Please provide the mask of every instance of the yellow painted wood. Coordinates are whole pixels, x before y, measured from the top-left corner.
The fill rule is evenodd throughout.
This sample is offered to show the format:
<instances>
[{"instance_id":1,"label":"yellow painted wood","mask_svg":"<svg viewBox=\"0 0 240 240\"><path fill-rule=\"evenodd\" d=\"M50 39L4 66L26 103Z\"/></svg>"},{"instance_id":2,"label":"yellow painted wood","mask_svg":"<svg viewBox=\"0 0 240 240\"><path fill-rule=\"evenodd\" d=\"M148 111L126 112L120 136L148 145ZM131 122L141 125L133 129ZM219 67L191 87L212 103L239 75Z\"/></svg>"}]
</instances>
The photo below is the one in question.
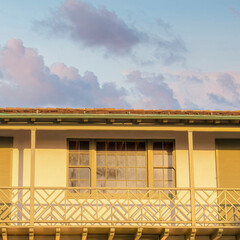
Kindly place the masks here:
<instances>
[{"instance_id":1,"label":"yellow painted wood","mask_svg":"<svg viewBox=\"0 0 240 240\"><path fill-rule=\"evenodd\" d=\"M110 228L110 230L108 236L108 240L113 240L115 235L115 228Z\"/></svg>"},{"instance_id":2,"label":"yellow painted wood","mask_svg":"<svg viewBox=\"0 0 240 240\"><path fill-rule=\"evenodd\" d=\"M11 171L12 173L12 160L13 148L12 150L13 144L13 138L5 137L0 137L0 187L11 187L11 182L12 176Z\"/></svg>"},{"instance_id":3,"label":"yellow painted wood","mask_svg":"<svg viewBox=\"0 0 240 240\"><path fill-rule=\"evenodd\" d=\"M160 126L153 125L149 126L133 125L130 126L126 125L119 126L119 125L84 125L85 124L79 125L71 125L73 126L67 125L38 125L36 124L35 126L19 125L0 125L0 130L29 130L33 129L40 130L75 130L100 130L113 131L111 130L122 131L124 130L129 131L180 131L184 131L211 132L240 132L240 128L237 126L230 126L232 127L226 126L205 126L201 125L197 126L182 126L162 125L164 126L158 125Z\"/></svg>"},{"instance_id":4,"label":"yellow painted wood","mask_svg":"<svg viewBox=\"0 0 240 240\"><path fill-rule=\"evenodd\" d=\"M194 169L193 152L193 133L192 131L188 131L188 144L189 162L189 171L190 185L191 197L191 201L192 219L192 226L195 226L196 224L195 206L195 195L194 186L195 188L194 181Z\"/></svg>"},{"instance_id":5,"label":"yellow painted wood","mask_svg":"<svg viewBox=\"0 0 240 240\"><path fill-rule=\"evenodd\" d=\"M195 240L196 234L196 229L194 228L190 230L187 234L185 238L187 240Z\"/></svg>"},{"instance_id":6,"label":"yellow painted wood","mask_svg":"<svg viewBox=\"0 0 240 240\"><path fill-rule=\"evenodd\" d=\"M221 228L219 229L218 229L211 235L210 239L213 240L217 240L222 237L223 231L223 229Z\"/></svg>"},{"instance_id":7,"label":"yellow painted wood","mask_svg":"<svg viewBox=\"0 0 240 240\"><path fill-rule=\"evenodd\" d=\"M240 186L240 179L239 175L240 171L240 139L220 139L216 140L217 171L218 177L218 187L223 188L239 188Z\"/></svg>"},{"instance_id":8,"label":"yellow painted wood","mask_svg":"<svg viewBox=\"0 0 240 240\"><path fill-rule=\"evenodd\" d=\"M139 240L141 238L142 234L143 228L138 228L135 235L134 240Z\"/></svg>"},{"instance_id":9,"label":"yellow painted wood","mask_svg":"<svg viewBox=\"0 0 240 240\"><path fill-rule=\"evenodd\" d=\"M153 186L153 142L150 140L148 140L147 143L147 167L148 175L147 173L148 177L148 185L151 189Z\"/></svg>"},{"instance_id":10,"label":"yellow painted wood","mask_svg":"<svg viewBox=\"0 0 240 240\"><path fill-rule=\"evenodd\" d=\"M96 141L94 140L90 140L90 167L91 175L90 184L91 182L90 186L92 187L96 187Z\"/></svg>"},{"instance_id":11,"label":"yellow painted wood","mask_svg":"<svg viewBox=\"0 0 240 240\"><path fill-rule=\"evenodd\" d=\"M56 233L55 240L60 240L60 233L61 229L60 228L56 228Z\"/></svg>"},{"instance_id":12,"label":"yellow painted wood","mask_svg":"<svg viewBox=\"0 0 240 240\"><path fill-rule=\"evenodd\" d=\"M87 240L88 230L88 228L83 228L82 239L83 240Z\"/></svg>"},{"instance_id":13,"label":"yellow painted wood","mask_svg":"<svg viewBox=\"0 0 240 240\"><path fill-rule=\"evenodd\" d=\"M29 240L34 240L34 230L35 229L31 228L29 230Z\"/></svg>"},{"instance_id":14,"label":"yellow painted wood","mask_svg":"<svg viewBox=\"0 0 240 240\"><path fill-rule=\"evenodd\" d=\"M6 228L2 228L2 240L7 240L7 229Z\"/></svg>"},{"instance_id":15,"label":"yellow painted wood","mask_svg":"<svg viewBox=\"0 0 240 240\"><path fill-rule=\"evenodd\" d=\"M1 219L5 220L5 221L9 220L9 219L11 212L11 200L12 202L11 195L11 191L10 187L12 186L12 171L13 151L13 138L9 137L0 137L0 188L3 187L9 187L5 189L0 189L0 209L1 207L0 213ZM2 225L1 223L0 221L0 225Z\"/></svg>"},{"instance_id":16,"label":"yellow painted wood","mask_svg":"<svg viewBox=\"0 0 240 240\"><path fill-rule=\"evenodd\" d=\"M30 225L33 226L34 224L34 197L35 179L35 157L36 139L36 131L37 130L33 129L31 131L31 166L30 183L30 192L31 190L30 197L30 217L31 215L30 221Z\"/></svg>"},{"instance_id":17,"label":"yellow painted wood","mask_svg":"<svg viewBox=\"0 0 240 240\"><path fill-rule=\"evenodd\" d=\"M169 236L169 231L171 231L167 228L163 229L163 230L159 237L159 240L166 240Z\"/></svg>"}]
</instances>

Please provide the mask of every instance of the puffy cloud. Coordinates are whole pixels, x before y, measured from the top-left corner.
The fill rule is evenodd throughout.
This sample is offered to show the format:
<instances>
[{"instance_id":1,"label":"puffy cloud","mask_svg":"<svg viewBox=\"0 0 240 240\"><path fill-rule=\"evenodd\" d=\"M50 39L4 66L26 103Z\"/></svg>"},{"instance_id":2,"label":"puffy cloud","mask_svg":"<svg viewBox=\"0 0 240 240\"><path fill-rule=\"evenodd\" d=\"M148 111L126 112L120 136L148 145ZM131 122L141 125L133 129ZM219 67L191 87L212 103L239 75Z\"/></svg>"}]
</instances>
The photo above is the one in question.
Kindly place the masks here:
<instances>
[{"instance_id":1,"label":"puffy cloud","mask_svg":"<svg viewBox=\"0 0 240 240\"><path fill-rule=\"evenodd\" d=\"M0 49L0 70L1 74L0 83L0 106L22 106L26 107L43 106L82 107L131 107L125 100L125 97L127 93L124 88L117 88L114 83L107 83L100 86L98 79L92 72L87 72L82 76L79 74L77 69L73 67L68 67L62 63L54 63L51 68L47 67L44 62L43 57L38 54L37 50L25 47L21 40L11 39L7 42L6 46Z\"/></svg>"},{"instance_id":2,"label":"puffy cloud","mask_svg":"<svg viewBox=\"0 0 240 240\"><path fill-rule=\"evenodd\" d=\"M104 7L98 8L88 3L81 0L65 0L59 9L52 11L50 18L40 21L35 22L35 29L42 30L48 30L48 33L53 36L69 37L80 44L90 48L99 48L104 49L107 55L129 56L139 64L153 64L154 61L161 60L163 64L167 65L175 63L181 63L185 61L185 55L187 51L184 41L179 36L174 33L169 25L159 18L153 31L150 30L152 27L144 31L131 26L113 12Z\"/></svg>"},{"instance_id":3,"label":"puffy cloud","mask_svg":"<svg viewBox=\"0 0 240 240\"><path fill-rule=\"evenodd\" d=\"M173 90L175 96L178 100L182 108L203 109L235 110L240 108L240 72L230 72L226 73L214 72L208 72L204 73L200 72L181 72L177 73L169 72L164 76L168 79L170 88Z\"/></svg>"},{"instance_id":4,"label":"puffy cloud","mask_svg":"<svg viewBox=\"0 0 240 240\"><path fill-rule=\"evenodd\" d=\"M59 10L55 12L53 17L49 20L43 21L39 24L44 25L49 28L50 32L51 32L63 35L68 34L73 40L78 41L89 47L103 47L109 52L116 54L125 54L129 52L132 48L134 46L140 42L143 34L135 29L130 27L121 19L113 12L109 11L105 7L97 8L89 4L82 1L72 0L66 0L61 6Z\"/></svg>"},{"instance_id":5,"label":"puffy cloud","mask_svg":"<svg viewBox=\"0 0 240 240\"><path fill-rule=\"evenodd\" d=\"M173 95L173 91L169 87L165 80L164 76L160 74L154 74L144 73L137 71L131 73L127 75L127 81L133 84L133 88L137 95L137 99L133 101L133 105L137 108L154 109L179 109L180 107L177 99Z\"/></svg>"}]
</instances>

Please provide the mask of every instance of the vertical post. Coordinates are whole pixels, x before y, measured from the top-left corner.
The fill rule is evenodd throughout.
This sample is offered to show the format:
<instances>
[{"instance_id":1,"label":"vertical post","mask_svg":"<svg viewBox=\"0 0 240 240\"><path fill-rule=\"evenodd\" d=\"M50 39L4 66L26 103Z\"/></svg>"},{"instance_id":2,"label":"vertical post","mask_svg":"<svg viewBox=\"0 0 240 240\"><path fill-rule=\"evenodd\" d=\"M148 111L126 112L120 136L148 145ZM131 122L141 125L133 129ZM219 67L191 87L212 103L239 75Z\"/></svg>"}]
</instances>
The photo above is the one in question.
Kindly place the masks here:
<instances>
[{"instance_id":1,"label":"vertical post","mask_svg":"<svg viewBox=\"0 0 240 240\"><path fill-rule=\"evenodd\" d=\"M190 187L191 203L192 221L192 226L194 227L196 224L195 205L195 197L194 180L194 170L193 153L193 133L192 131L188 131L188 145L189 163L189 169Z\"/></svg>"},{"instance_id":2,"label":"vertical post","mask_svg":"<svg viewBox=\"0 0 240 240\"><path fill-rule=\"evenodd\" d=\"M147 143L147 167L148 175L147 173L148 179L148 186L149 188L153 188L153 142L150 140L148 140Z\"/></svg>"},{"instance_id":3,"label":"vertical post","mask_svg":"<svg viewBox=\"0 0 240 240\"><path fill-rule=\"evenodd\" d=\"M31 165L30 182L30 226L34 227L34 197L35 179L35 157L36 139L36 129L31 129Z\"/></svg>"},{"instance_id":4,"label":"vertical post","mask_svg":"<svg viewBox=\"0 0 240 240\"><path fill-rule=\"evenodd\" d=\"M90 182L91 183L90 186L92 187L96 187L96 144L95 140L90 140L90 155L89 153L90 159L90 179L91 177Z\"/></svg>"}]
</instances>

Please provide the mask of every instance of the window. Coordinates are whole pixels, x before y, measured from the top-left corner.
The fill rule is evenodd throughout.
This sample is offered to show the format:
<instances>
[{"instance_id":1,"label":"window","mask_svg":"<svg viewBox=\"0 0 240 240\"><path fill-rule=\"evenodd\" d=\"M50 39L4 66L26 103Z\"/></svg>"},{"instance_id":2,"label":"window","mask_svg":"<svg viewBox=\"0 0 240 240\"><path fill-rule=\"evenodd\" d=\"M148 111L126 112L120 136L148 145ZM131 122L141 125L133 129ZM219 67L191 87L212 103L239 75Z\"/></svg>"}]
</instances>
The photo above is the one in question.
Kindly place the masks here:
<instances>
[{"instance_id":1,"label":"window","mask_svg":"<svg viewBox=\"0 0 240 240\"><path fill-rule=\"evenodd\" d=\"M90 176L89 155L89 141L83 141L75 140L73 141L69 141L69 163L68 182L68 186L71 187L89 187L90 185Z\"/></svg>"},{"instance_id":2,"label":"window","mask_svg":"<svg viewBox=\"0 0 240 240\"><path fill-rule=\"evenodd\" d=\"M96 143L97 165L97 186L100 187L138 187L147 187L147 158L145 146L145 142L128 142L122 141L112 142L105 141Z\"/></svg>"},{"instance_id":3,"label":"window","mask_svg":"<svg viewBox=\"0 0 240 240\"><path fill-rule=\"evenodd\" d=\"M168 140L155 141L131 140L92 140L86 141L73 139L68 141L69 151L68 176L68 187L106 187L129 188L143 188L147 187L166 188L175 187L175 172L174 149L174 140Z\"/></svg>"}]
</instances>

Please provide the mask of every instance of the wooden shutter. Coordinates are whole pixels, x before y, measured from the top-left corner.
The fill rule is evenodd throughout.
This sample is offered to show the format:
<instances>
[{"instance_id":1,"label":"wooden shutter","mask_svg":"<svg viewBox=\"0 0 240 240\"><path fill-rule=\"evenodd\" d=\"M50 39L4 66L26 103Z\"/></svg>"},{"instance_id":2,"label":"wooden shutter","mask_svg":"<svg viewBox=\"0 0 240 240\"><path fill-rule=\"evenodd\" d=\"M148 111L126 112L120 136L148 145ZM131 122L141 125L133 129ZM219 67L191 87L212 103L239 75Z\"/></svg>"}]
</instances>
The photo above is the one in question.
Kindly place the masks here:
<instances>
[{"instance_id":1,"label":"wooden shutter","mask_svg":"<svg viewBox=\"0 0 240 240\"><path fill-rule=\"evenodd\" d=\"M0 137L0 221L7 221L10 219L11 207L11 189L5 188L4 189L1 187L11 187L11 184L12 158L13 138L9 137Z\"/></svg>"},{"instance_id":2,"label":"wooden shutter","mask_svg":"<svg viewBox=\"0 0 240 240\"><path fill-rule=\"evenodd\" d=\"M239 176L240 170L240 139L223 139L221 140L216 140L217 158L218 181L218 187L223 188L240 188L240 174Z\"/></svg>"}]
</instances>

